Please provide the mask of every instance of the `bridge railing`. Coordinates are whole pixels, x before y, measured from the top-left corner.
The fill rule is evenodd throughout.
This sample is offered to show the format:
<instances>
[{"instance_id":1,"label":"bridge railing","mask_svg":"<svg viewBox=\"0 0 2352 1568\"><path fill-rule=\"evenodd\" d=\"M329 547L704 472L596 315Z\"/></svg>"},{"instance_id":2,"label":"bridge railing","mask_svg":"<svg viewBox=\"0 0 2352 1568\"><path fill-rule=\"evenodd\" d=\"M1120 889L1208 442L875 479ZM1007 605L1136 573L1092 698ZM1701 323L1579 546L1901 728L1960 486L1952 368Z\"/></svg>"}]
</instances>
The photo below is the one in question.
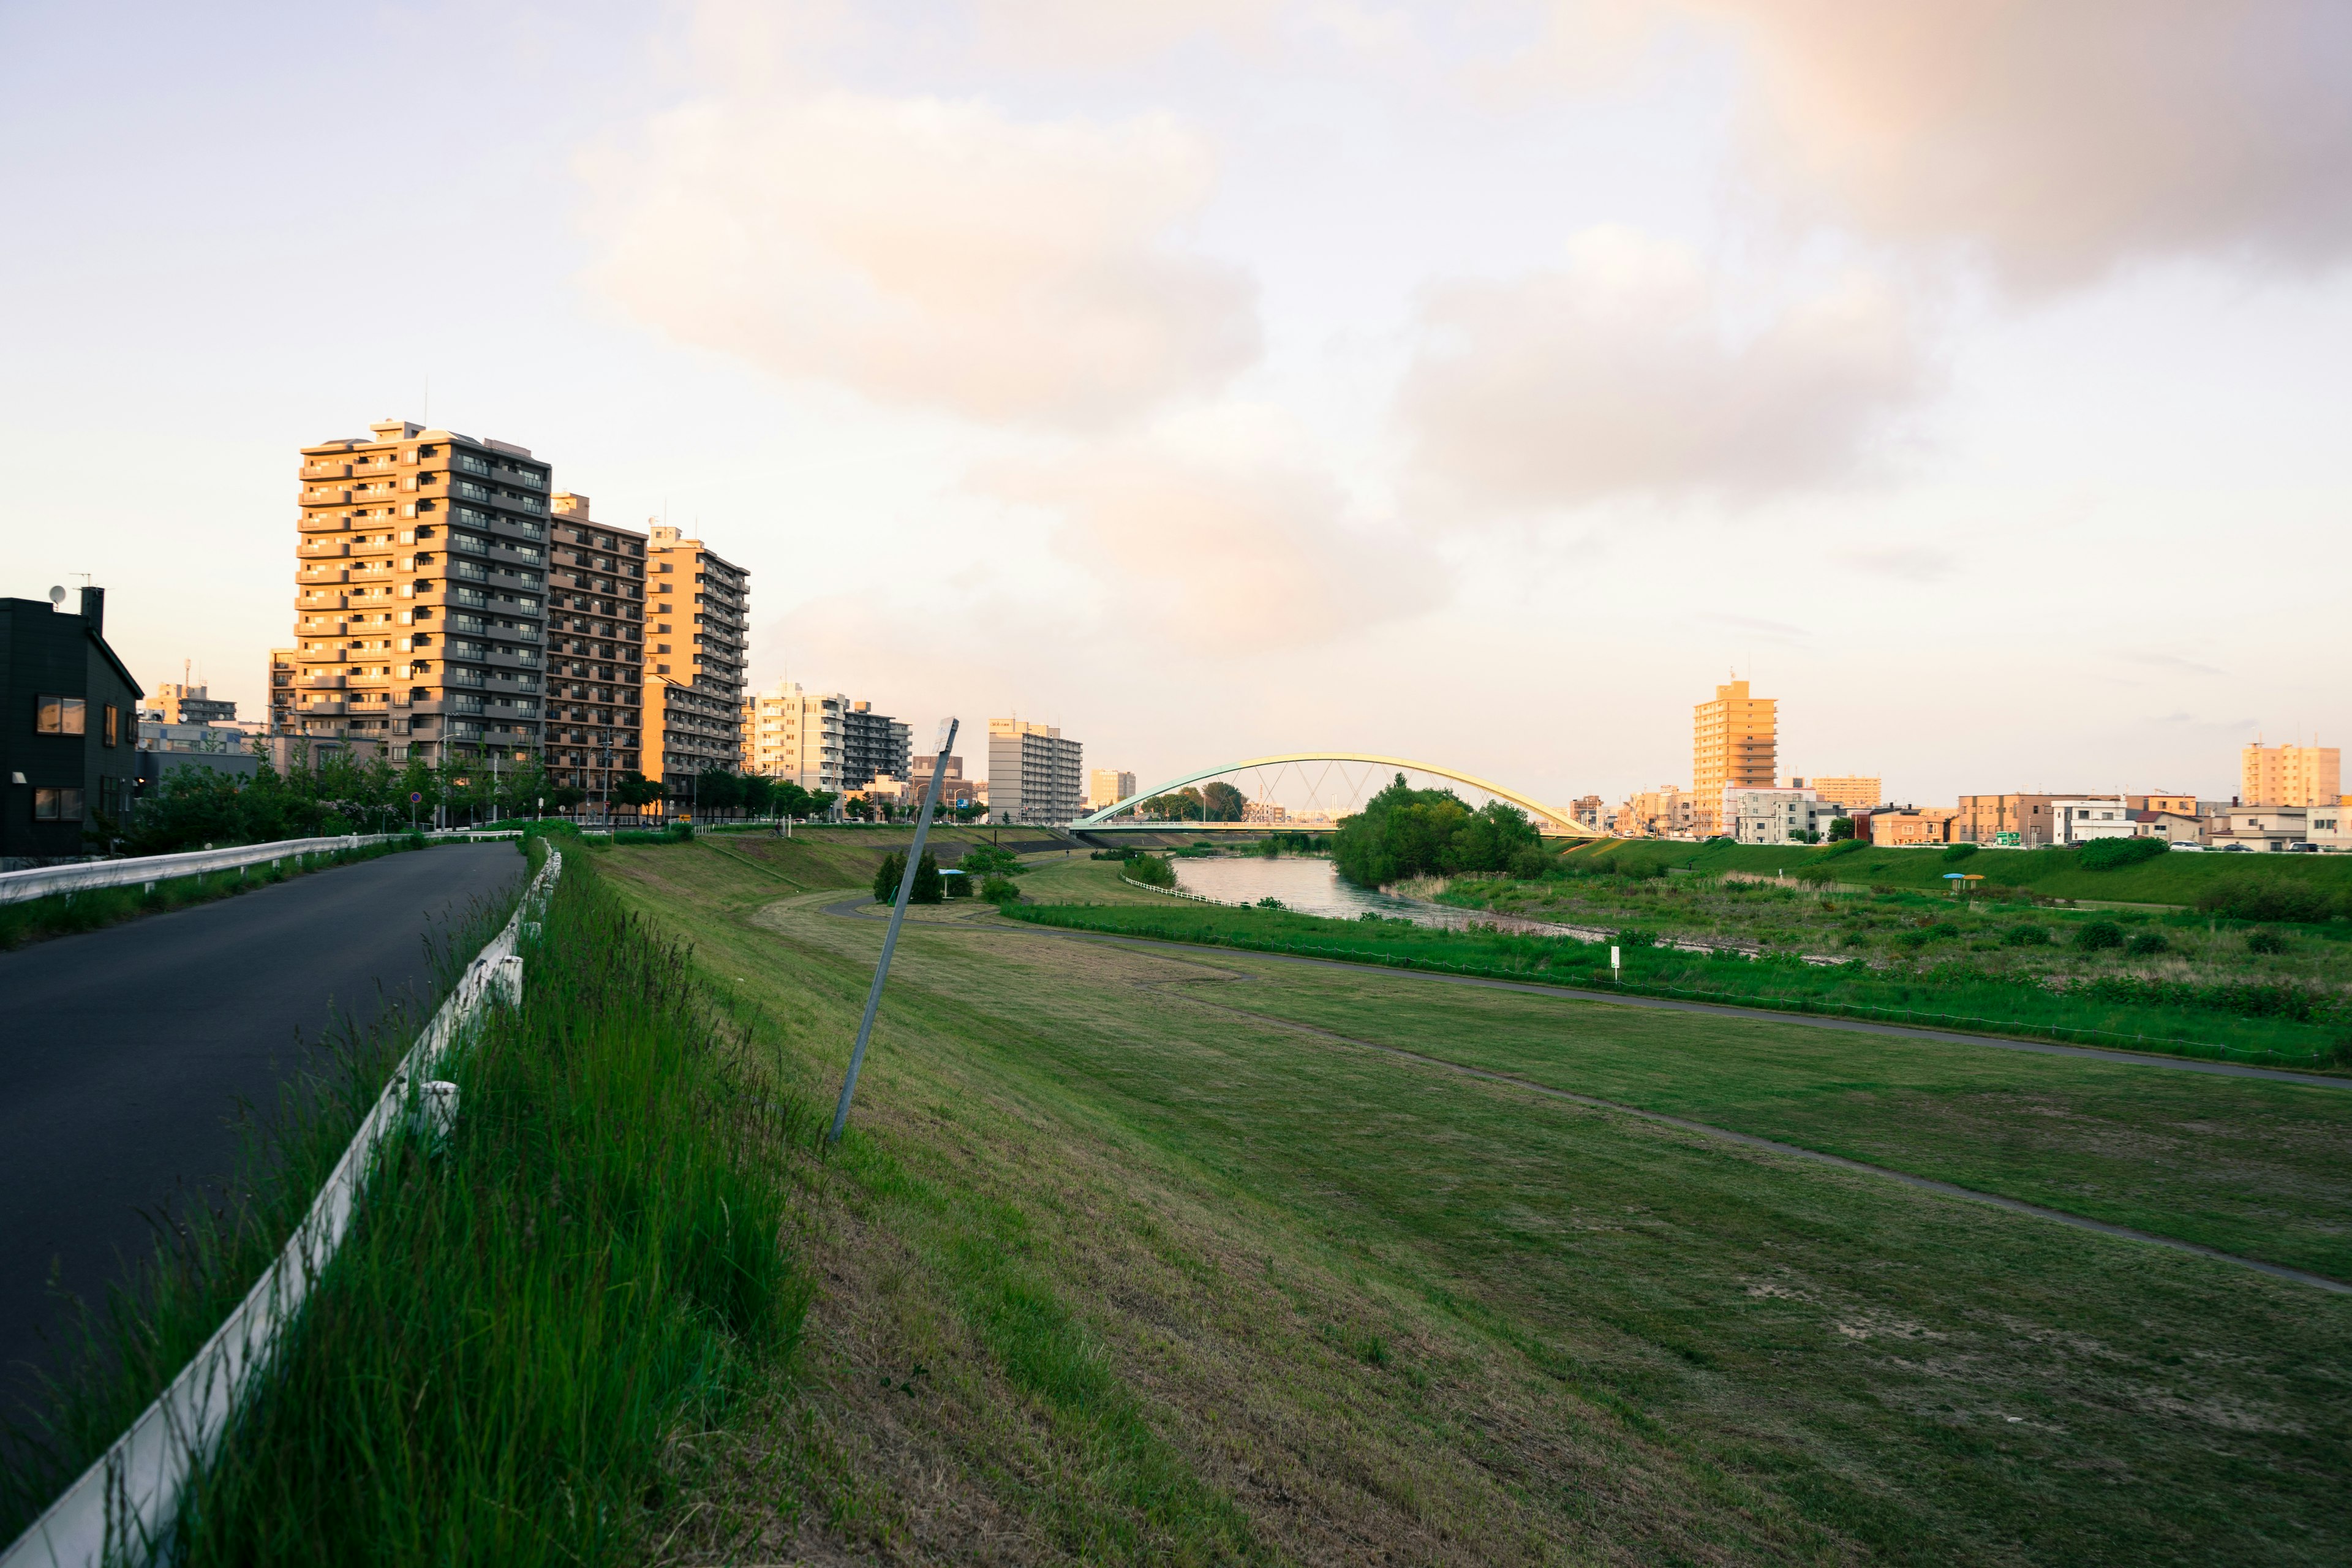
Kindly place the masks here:
<instances>
[{"instance_id":1,"label":"bridge railing","mask_svg":"<svg viewBox=\"0 0 2352 1568\"><path fill-rule=\"evenodd\" d=\"M406 835L349 835L277 841L257 845L79 863L0 873L0 905L55 895L131 885L148 886L164 880L391 842Z\"/></svg>"}]
</instances>

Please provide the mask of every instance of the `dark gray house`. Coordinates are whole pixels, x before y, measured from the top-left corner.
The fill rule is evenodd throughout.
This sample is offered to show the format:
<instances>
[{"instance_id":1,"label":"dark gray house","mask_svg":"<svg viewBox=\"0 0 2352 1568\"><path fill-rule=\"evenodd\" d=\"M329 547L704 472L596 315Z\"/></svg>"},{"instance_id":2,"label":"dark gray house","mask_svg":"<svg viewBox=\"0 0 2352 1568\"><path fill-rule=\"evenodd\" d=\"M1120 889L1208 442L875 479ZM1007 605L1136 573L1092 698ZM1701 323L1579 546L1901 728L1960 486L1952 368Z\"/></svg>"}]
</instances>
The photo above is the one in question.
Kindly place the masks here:
<instances>
[{"instance_id":1,"label":"dark gray house","mask_svg":"<svg viewBox=\"0 0 2352 1568\"><path fill-rule=\"evenodd\" d=\"M10 868L102 852L104 824L127 818L137 776L136 717L142 689L103 638L104 589L84 587L75 615L43 600L0 598L0 868Z\"/></svg>"}]
</instances>

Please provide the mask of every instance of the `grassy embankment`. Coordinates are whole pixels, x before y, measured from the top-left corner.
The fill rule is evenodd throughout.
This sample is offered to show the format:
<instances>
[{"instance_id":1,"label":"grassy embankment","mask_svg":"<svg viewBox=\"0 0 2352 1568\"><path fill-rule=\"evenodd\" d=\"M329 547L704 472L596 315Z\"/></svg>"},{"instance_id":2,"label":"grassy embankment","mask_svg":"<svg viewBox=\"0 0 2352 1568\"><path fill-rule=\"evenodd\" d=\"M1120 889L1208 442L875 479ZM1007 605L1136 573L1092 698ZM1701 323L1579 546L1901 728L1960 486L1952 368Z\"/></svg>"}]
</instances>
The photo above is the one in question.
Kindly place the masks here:
<instances>
[{"instance_id":1,"label":"grassy embankment","mask_svg":"<svg viewBox=\"0 0 2352 1568\"><path fill-rule=\"evenodd\" d=\"M772 1383L752 1416L670 1509L689 1557L730 1560L869 1549L925 1561L1475 1561L2323 1562L2352 1552L2352 1513L2340 1485L2352 1424L2352 1301L2213 1264L1929 1195L1363 1050L1314 1028L1603 1094L2265 1255L2344 1270L2352 1095L2139 1067L1444 987L1380 970L1302 970L1226 951L1144 951L1056 938L956 906L919 912L902 944L850 1142L829 1163L798 1162L816 1297L801 1376ZM697 961L771 1042L785 1085L830 1098L882 930L820 912L871 872L799 896L777 879L822 879L805 851L747 847L758 868L702 846L615 852L610 866L641 910L697 937ZM1034 895L1108 869L1082 863L1028 878Z\"/></svg>"},{"instance_id":2,"label":"grassy embankment","mask_svg":"<svg viewBox=\"0 0 2352 1568\"><path fill-rule=\"evenodd\" d=\"M788 1359L803 1301L783 1233L786 1197L776 1152L806 1140L813 1123L773 1093L741 1094L740 1036L709 1010L682 951L625 914L593 873L593 855L572 853L540 934L525 941L526 998L520 1011L498 1010L475 1044L438 1069L461 1086L460 1118L443 1149L402 1139L379 1167L356 1226L310 1298L268 1381L189 1493L172 1552L181 1562L572 1563L638 1558L656 1549L666 1479L697 1433L721 1420L746 1378ZM289 1092L276 1146L255 1151L251 1194L241 1206L207 1216L156 1272L145 1306L121 1300L85 1376L76 1381L41 1461L16 1476L11 1510L21 1518L105 1446L267 1268L415 1029L414 1018L369 1040L334 1094Z\"/></svg>"},{"instance_id":3,"label":"grassy embankment","mask_svg":"<svg viewBox=\"0 0 2352 1568\"><path fill-rule=\"evenodd\" d=\"M48 896L0 906L0 951L11 950L35 941L100 928L145 915L161 913L278 883L312 871L428 847L422 836L409 836L391 843L293 857L278 868L267 864L158 880L152 889L131 885Z\"/></svg>"},{"instance_id":4,"label":"grassy embankment","mask_svg":"<svg viewBox=\"0 0 2352 1568\"><path fill-rule=\"evenodd\" d=\"M1606 942L1496 931L1432 929L1395 920L1340 921L1283 911L1210 906L1135 894L1107 864L1089 874L1030 884L1034 902L1013 911L1019 918L1045 925L1397 967L1580 987L1613 986L1641 994L1941 1027L1953 1027L2310 1068L2344 1065L2348 1030L2338 1003L2289 987L2254 985L2177 993L2092 985L2056 990L2018 976L1967 969L1877 969L1863 963L1816 966L1790 952L1757 961L1734 952L1692 953L1664 946L1624 945L1622 979L1612 978ZM1676 922L1654 903L1652 930L1675 934Z\"/></svg>"}]
</instances>

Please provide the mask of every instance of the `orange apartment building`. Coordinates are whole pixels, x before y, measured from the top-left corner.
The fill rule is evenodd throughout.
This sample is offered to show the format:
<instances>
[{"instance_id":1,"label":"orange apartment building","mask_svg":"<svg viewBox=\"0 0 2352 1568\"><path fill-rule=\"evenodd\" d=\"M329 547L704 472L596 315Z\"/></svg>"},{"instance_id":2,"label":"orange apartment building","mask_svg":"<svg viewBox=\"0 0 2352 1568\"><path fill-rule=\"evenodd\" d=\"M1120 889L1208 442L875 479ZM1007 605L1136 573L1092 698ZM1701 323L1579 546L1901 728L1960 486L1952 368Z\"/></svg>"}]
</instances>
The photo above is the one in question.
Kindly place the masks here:
<instances>
[{"instance_id":1,"label":"orange apartment building","mask_svg":"<svg viewBox=\"0 0 2352 1568\"><path fill-rule=\"evenodd\" d=\"M371 425L371 437L326 441L301 450L292 712L303 738L345 742L355 751L381 742L393 761L501 757L522 763L541 752L543 732L550 469L520 447L389 419Z\"/></svg>"},{"instance_id":2,"label":"orange apartment building","mask_svg":"<svg viewBox=\"0 0 2352 1568\"><path fill-rule=\"evenodd\" d=\"M708 769L740 771L742 765L744 685L748 642L748 573L708 550L701 541L684 538L678 529L656 523L650 528L646 568L648 626L644 677L642 770L648 778L669 783L673 797L688 798L685 781Z\"/></svg>"},{"instance_id":3,"label":"orange apartment building","mask_svg":"<svg viewBox=\"0 0 2352 1568\"><path fill-rule=\"evenodd\" d=\"M546 765L558 783L581 788L591 802L610 803L614 783L622 774L641 770L644 641L647 534L593 520L588 495L559 491L551 497L549 695Z\"/></svg>"},{"instance_id":4,"label":"orange apartment building","mask_svg":"<svg viewBox=\"0 0 2352 1568\"><path fill-rule=\"evenodd\" d=\"M1693 831L1702 837L1727 831L1722 819L1724 790L1727 787L1771 789L1777 773L1777 700L1751 697L1748 681L1737 680L1717 687L1715 700L1694 706Z\"/></svg>"},{"instance_id":5,"label":"orange apartment building","mask_svg":"<svg viewBox=\"0 0 2352 1568\"><path fill-rule=\"evenodd\" d=\"M1879 805L1883 801L1882 780L1876 776L1844 775L1790 778L1789 788L1811 788L1819 799L1851 809L1868 809Z\"/></svg>"},{"instance_id":6,"label":"orange apartment building","mask_svg":"<svg viewBox=\"0 0 2352 1568\"><path fill-rule=\"evenodd\" d=\"M2340 748L2293 745L2266 746L2258 742L2245 746L2242 753L2242 801L2248 807L2335 805L2339 803L2341 787Z\"/></svg>"}]
</instances>

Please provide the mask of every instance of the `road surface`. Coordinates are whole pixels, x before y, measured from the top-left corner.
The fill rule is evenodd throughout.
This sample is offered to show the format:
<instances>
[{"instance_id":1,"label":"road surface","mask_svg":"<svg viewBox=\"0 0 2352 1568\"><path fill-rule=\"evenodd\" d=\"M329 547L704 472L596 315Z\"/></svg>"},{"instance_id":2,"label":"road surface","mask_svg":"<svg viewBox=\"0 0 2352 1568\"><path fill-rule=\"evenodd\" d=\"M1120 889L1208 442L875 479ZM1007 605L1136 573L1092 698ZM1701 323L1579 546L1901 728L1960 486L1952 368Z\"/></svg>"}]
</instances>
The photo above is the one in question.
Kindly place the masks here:
<instances>
[{"instance_id":1,"label":"road surface","mask_svg":"<svg viewBox=\"0 0 2352 1568\"><path fill-rule=\"evenodd\" d=\"M233 1174L237 1158L236 1107L274 1108L279 1084L311 1058L333 1016L373 1023L389 1005L423 999L433 982L425 938L519 881L526 866L511 842L436 847L316 872L242 895L0 953L0 1415L16 1417L68 1313L50 1284L95 1302L123 1275L123 1261L152 1251L152 1216Z\"/></svg>"}]
</instances>

